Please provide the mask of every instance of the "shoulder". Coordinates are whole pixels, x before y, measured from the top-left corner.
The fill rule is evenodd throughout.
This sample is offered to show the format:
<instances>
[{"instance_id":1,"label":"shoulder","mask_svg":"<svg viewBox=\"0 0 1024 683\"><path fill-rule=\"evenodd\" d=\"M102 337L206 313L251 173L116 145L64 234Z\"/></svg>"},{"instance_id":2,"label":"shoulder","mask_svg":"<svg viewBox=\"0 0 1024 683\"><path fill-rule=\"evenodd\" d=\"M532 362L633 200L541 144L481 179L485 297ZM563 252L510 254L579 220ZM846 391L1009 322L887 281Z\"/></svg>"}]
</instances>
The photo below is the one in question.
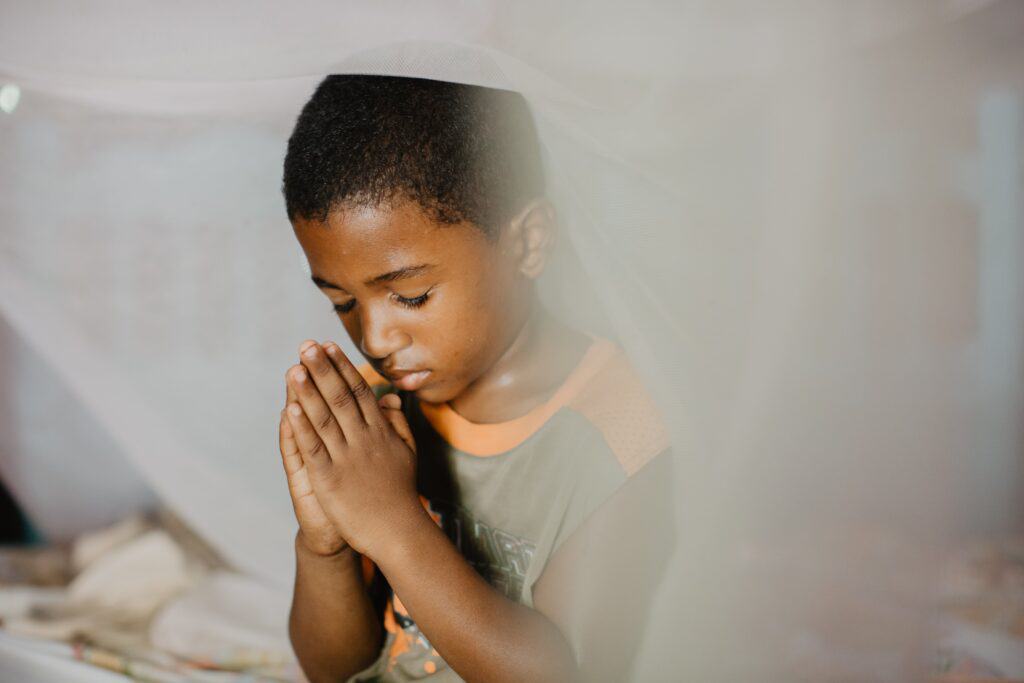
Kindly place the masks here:
<instances>
[{"instance_id":1,"label":"shoulder","mask_svg":"<svg viewBox=\"0 0 1024 683\"><path fill-rule=\"evenodd\" d=\"M564 407L579 415L593 427L626 475L631 477L659 454L669 448L669 433L656 402L621 348L607 340L597 340L604 347L599 361Z\"/></svg>"}]
</instances>

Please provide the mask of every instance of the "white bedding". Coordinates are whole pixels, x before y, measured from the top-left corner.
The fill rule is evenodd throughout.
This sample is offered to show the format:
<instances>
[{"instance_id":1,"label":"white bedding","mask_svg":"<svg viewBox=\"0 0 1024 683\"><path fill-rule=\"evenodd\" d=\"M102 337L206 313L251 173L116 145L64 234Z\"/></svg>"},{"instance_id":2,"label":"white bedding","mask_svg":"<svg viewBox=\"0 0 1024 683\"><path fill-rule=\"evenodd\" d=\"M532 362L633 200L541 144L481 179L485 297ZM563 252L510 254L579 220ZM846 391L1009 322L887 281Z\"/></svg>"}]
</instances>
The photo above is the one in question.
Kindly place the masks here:
<instances>
[{"instance_id":1,"label":"white bedding","mask_svg":"<svg viewBox=\"0 0 1024 683\"><path fill-rule=\"evenodd\" d=\"M72 659L68 647L18 636L0 630L0 681L23 683L123 683L132 679L121 675Z\"/></svg>"}]
</instances>

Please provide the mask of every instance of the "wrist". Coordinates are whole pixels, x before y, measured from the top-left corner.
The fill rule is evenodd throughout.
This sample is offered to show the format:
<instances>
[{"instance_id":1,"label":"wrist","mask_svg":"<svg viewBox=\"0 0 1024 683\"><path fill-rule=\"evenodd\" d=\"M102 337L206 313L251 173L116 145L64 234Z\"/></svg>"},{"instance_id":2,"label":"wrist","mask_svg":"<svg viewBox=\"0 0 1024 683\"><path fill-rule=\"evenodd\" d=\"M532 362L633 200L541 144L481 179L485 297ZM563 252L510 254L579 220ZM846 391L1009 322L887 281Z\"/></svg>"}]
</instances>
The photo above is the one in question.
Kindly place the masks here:
<instances>
[{"instance_id":1,"label":"wrist","mask_svg":"<svg viewBox=\"0 0 1024 683\"><path fill-rule=\"evenodd\" d=\"M312 548L300 528L296 534L295 543L295 547L297 555L303 556L329 562L348 562L360 555L350 546L345 543L339 550L329 553L320 552Z\"/></svg>"},{"instance_id":2,"label":"wrist","mask_svg":"<svg viewBox=\"0 0 1024 683\"><path fill-rule=\"evenodd\" d=\"M417 544L439 528L417 499L404 513L397 515L389 526L389 533L365 553L376 564L382 568L407 562L407 558L415 556Z\"/></svg>"}]
</instances>

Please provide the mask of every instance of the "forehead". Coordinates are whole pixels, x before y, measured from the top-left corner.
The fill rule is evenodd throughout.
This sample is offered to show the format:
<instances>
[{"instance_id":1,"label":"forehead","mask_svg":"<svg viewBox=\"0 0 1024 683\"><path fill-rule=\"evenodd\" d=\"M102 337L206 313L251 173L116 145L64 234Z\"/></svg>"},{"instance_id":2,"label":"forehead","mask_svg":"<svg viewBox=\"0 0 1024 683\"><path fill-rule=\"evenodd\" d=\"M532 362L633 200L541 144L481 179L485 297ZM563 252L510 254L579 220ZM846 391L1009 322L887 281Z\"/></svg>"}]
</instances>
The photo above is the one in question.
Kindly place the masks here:
<instances>
[{"instance_id":1,"label":"forehead","mask_svg":"<svg viewBox=\"0 0 1024 683\"><path fill-rule=\"evenodd\" d=\"M469 223L445 224L434 220L417 203L410 201L396 201L373 206L355 206L336 209L329 214L326 221L315 221L296 218L293 225L297 237L302 245L314 274L334 282L342 279L349 283L362 280L400 268L427 263L441 267L468 265L486 258L490 245L482 231Z\"/></svg>"}]
</instances>

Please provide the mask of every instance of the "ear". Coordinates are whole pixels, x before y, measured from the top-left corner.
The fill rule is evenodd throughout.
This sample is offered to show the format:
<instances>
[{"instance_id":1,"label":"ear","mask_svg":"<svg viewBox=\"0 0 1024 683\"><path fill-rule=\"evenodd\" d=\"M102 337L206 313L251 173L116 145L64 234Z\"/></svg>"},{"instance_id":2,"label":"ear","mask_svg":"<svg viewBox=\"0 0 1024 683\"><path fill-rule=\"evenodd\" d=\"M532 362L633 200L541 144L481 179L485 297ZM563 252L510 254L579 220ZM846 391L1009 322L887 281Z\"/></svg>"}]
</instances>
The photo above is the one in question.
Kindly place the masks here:
<instances>
[{"instance_id":1,"label":"ear","mask_svg":"<svg viewBox=\"0 0 1024 683\"><path fill-rule=\"evenodd\" d=\"M508 235L514 239L513 248L518 261L517 268L526 278L535 279L543 272L549 254L555 244L557 236L557 217L553 206L547 199L540 199L529 202L508 224Z\"/></svg>"}]
</instances>

